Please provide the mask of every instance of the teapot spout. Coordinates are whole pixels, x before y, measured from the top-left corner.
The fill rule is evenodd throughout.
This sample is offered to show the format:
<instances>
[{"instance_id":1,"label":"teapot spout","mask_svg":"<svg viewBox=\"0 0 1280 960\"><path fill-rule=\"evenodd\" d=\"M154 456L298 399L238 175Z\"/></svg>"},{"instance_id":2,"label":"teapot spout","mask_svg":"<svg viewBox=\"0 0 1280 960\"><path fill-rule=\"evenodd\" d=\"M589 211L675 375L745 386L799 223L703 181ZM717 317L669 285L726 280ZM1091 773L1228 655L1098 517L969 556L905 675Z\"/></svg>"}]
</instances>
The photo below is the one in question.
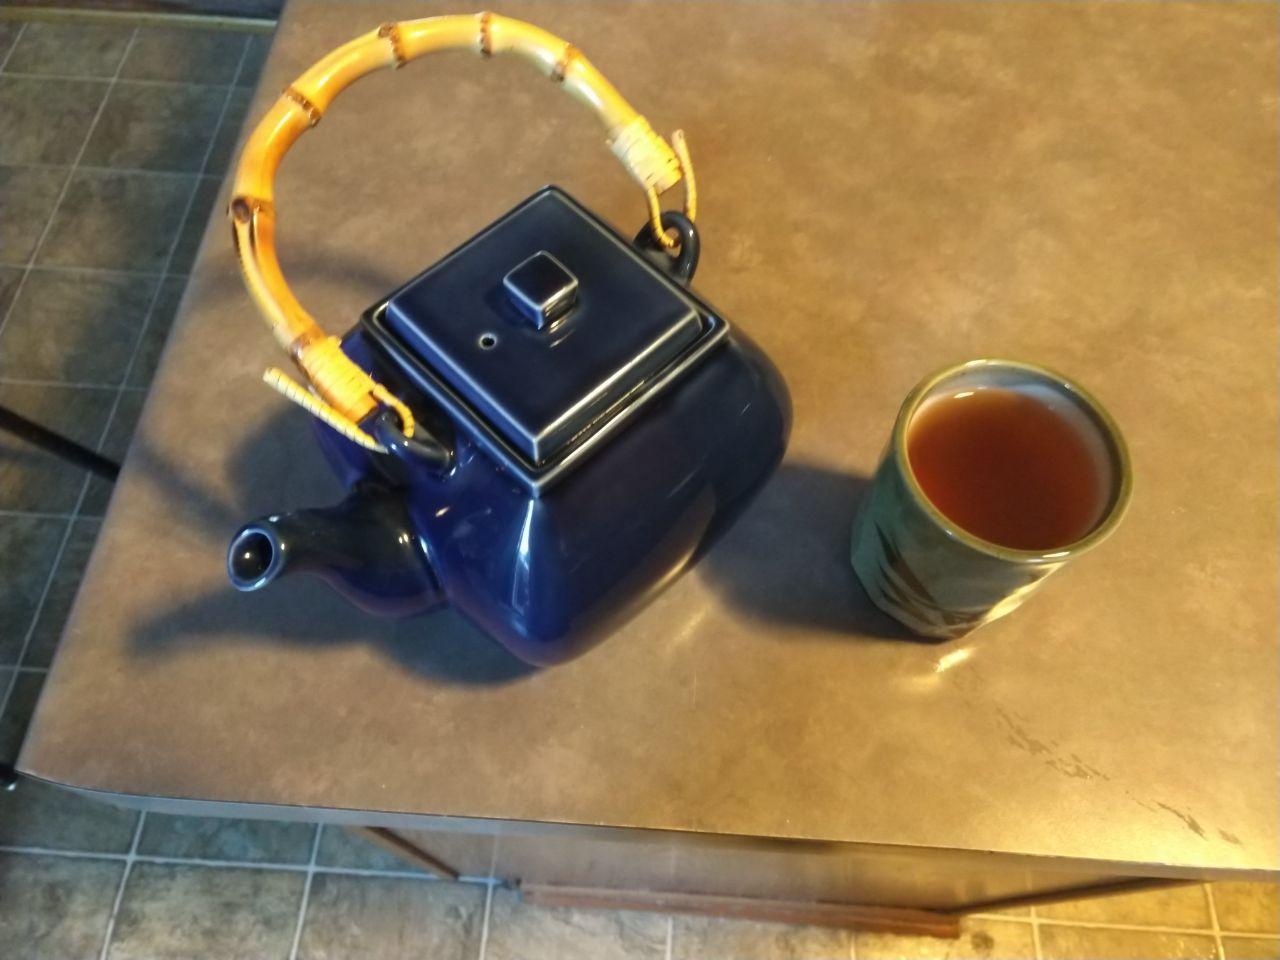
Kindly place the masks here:
<instances>
[{"instance_id":1,"label":"teapot spout","mask_svg":"<svg viewBox=\"0 0 1280 960\"><path fill-rule=\"evenodd\" d=\"M322 578L363 610L385 616L410 616L430 610L444 603L443 593L427 559L426 551L411 525L400 491L376 485L360 485L343 501L329 508L306 509L263 517L246 524L232 537L226 560L227 575L235 589L245 592L260 590L290 572L307 572Z\"/></svg>"}]
</instances>

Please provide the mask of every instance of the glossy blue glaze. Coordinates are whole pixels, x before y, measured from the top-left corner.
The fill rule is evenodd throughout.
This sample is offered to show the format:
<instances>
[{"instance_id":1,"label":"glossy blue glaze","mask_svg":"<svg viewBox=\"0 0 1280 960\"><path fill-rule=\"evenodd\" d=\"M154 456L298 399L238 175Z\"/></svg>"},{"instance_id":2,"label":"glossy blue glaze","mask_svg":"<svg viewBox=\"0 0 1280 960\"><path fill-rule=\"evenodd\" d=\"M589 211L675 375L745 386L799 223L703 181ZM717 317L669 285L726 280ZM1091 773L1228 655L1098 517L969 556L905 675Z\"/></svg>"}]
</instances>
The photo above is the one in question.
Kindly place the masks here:
<instances>
[{"instance_id":1,"label":"glossy blue glaze","mask_svg":"<svg viewBox=\"0 0 1280 960\"><path fill-rule=\"evenodd\" d=\"M404 484L410 517L428 563L452 605L524 660L542 665L571 659L594 644L691 565L740 512L782 458L790 426L790 402L780 375L754 345L736 332L686 380L610 442L609 447L539 498L501 469L463 431L454 435L455 464L445 476L371 454L317 422L321 446L347 485L378 475L388 484ZM364 366L379 367L361 332L346 340L346 351ZM365 597L361 606L377 607L377 598Z\"/></svg>"},{"instance_id":2,"label":"glossy blue glaze","mask_svg":"<svg viewBox=\"0 0 1280 960\"><path fill-rule=\"evenodd\" d=\"M692 564L743 509L782 459L790 428L790 402L784 383L768 359L743 334L728 329L702 301L672 284L706 318L704 347L664 383L655 378L645 402L548 483L536 483L536 467L495 444L493 432L480 417L464 416L424 388L421 371L395 349L374 321L386 307L380 303L343 342L349 356L413 407L439 456L423 456L405 448L389 455L373 454L316 421L319 444L352 496L333 513L309 512L258 521L244 528L285 545L304 527L310 563L348 597L370 612L394 615L419 612L446 601L526 662L547 665L571 659L604 637ZM256 588L253 542L236 540L228 569L241 589ZM235 568L237 543L244 555L239 573Z\"/></svg>"}]
</instances>

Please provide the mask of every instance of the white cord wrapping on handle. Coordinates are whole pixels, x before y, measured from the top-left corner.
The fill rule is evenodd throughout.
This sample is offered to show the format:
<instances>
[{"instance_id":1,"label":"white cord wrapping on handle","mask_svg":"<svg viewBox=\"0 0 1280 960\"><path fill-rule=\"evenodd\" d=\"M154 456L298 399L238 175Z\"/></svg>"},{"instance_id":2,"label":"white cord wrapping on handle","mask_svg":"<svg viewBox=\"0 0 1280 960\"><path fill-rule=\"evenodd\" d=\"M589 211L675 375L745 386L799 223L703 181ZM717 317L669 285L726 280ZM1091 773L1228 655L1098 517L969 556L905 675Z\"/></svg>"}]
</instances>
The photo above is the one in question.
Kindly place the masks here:
<instances>
[{"instance_id":1,"label":"white cord wrapping on handle","mask_svg":"<svg viewBox=\"0 0 1280 960\"><path fill-rule=\"evenodd\" d=\"M310 392L278 368L272 367L263 372L263 381L282 396L299 406L350 440L373 452L386 453L386 448L335 408Z\"/></svg>"}]
</instances>

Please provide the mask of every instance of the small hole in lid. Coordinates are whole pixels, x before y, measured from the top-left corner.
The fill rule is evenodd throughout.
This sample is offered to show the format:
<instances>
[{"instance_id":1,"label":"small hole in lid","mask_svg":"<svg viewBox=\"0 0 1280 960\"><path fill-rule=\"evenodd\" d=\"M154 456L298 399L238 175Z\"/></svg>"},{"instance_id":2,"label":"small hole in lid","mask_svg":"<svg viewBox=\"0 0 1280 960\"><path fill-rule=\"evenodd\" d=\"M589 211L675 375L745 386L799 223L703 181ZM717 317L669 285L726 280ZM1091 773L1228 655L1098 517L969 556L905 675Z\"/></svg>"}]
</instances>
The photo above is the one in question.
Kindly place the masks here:
<instances>
[{"instance_id":1,"label":"small hole in lid","mask_svg":"<svg viewBox=\"0 0 1280 960\"><path fill-rule=\"evenodd\" d=\"M478 339L478 345L483 349L488 350L493 348L497 345L498 339L494 333L486 332L481 335Z\"/></svg>"}]
</instances>

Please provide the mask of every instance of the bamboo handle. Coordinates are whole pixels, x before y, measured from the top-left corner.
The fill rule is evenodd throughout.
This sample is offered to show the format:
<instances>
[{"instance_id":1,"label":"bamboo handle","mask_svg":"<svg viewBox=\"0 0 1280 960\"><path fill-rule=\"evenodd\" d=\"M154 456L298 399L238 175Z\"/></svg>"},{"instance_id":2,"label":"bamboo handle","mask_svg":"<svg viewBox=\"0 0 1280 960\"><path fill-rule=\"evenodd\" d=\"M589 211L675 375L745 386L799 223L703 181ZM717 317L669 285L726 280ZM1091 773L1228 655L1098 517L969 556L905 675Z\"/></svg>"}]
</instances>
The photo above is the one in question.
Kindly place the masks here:
<instances>
[{"instance_id":1,"label":"bamboo handle","mask_svg":"<svg viewBox=\"0 0 1280 960\"><path fill-rule=\"evenodd\" d=\"M301 134L318 123L340 92L364 75L382 67L397 68L424 54L447 49L471 49L484 56L511 52L525 58L595 112L605 126L610 147L645 192L655 236L668 249L675 244L661 228L657 196L685 178L687 215L693 219L696 201L691 162L682 136L677 132L674 151L572 45L531 24L487 12L388 23L341 46L314 64L288 87L249 136L238 164L229 211L235 244L247 288L279 341L301 370L324 403L307 404L284 388L280 377L269 373L269 382L343 433L374 450L382 447L356 425L383 403L398 412L405 435L413 435L412 413L343 353L336 337L329 336L298 301L282 275L275 248L274 177L284 155Z\"/></svg>"}]
</instances>

